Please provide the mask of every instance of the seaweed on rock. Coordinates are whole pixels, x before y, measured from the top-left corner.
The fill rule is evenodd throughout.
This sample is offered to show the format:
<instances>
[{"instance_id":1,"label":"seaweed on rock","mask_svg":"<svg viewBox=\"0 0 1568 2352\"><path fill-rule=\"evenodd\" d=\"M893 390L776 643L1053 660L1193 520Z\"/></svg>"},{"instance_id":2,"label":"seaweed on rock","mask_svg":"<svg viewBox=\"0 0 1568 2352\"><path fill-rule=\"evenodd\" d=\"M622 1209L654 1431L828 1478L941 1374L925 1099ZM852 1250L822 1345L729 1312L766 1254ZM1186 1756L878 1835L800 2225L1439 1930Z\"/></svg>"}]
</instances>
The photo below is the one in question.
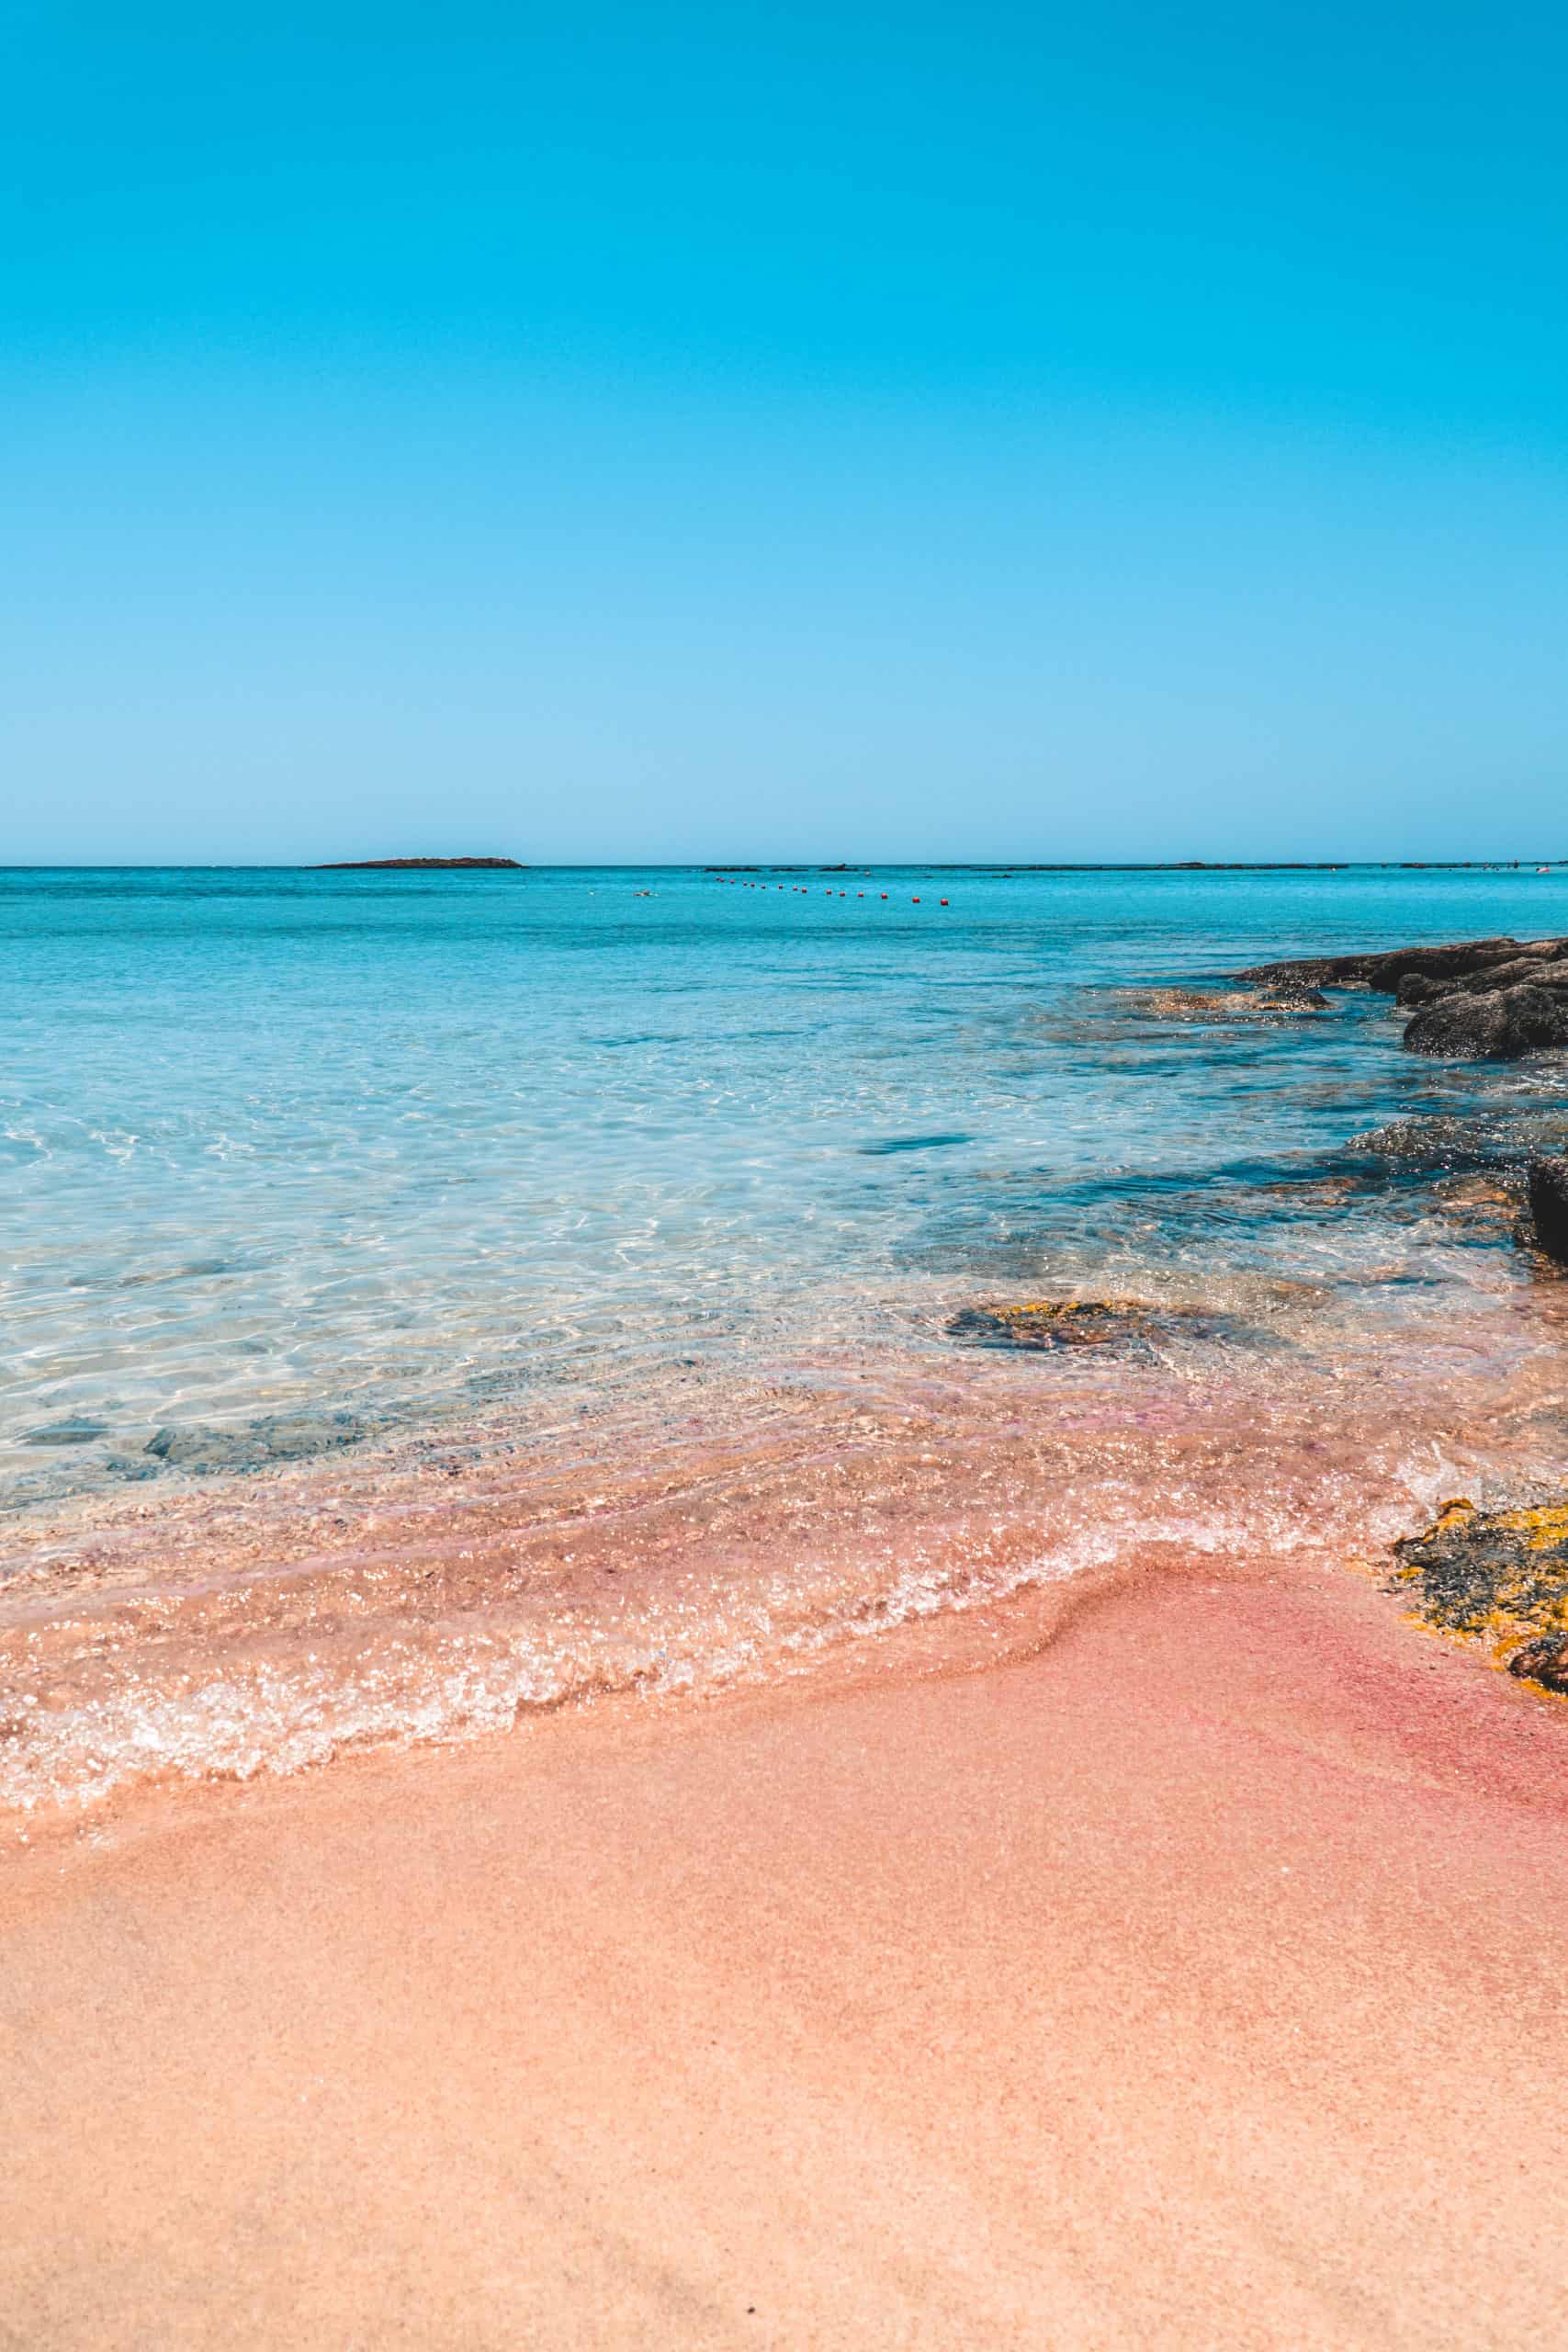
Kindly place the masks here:
<instances>
[{"instance_id":1,"label":"seaweed on rock","mask_svg":"<svg viewBox=\"0 0 1568 2352\"><path fill-rule=\"evenodd\" d=\"M1393 1546L1396 1563L1390 1589L1415 1600L1417 1613L1438 1631L1483 1642L1515 1676L1568 1691L1568 1499L1486 1513L1462 1497L1444 1505L1431 1528Z\"/></svg>"}]
</instances>

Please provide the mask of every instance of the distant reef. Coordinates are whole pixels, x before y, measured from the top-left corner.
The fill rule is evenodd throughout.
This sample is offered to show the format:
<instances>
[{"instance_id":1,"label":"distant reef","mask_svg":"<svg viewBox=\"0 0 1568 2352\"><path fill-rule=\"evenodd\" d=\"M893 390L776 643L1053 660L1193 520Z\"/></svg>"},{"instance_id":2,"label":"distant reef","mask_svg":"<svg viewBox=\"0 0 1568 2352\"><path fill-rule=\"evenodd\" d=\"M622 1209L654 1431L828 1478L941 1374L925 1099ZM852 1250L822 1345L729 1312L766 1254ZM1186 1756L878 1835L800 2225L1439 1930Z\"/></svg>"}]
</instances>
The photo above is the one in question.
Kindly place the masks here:
<instances>
[{"instance_id":1,"label":"distant reef","mask_svg":"<svg viewBox=\"0 0 1568 2352\"><path fill-rule=\"evenodd\" d=\"M315 868L321 871L365 870L423 871L525 871L519 861L503 857L469 857L449 858L431 857L406 857L330 862Z\"/></svg>"}]
</instances>

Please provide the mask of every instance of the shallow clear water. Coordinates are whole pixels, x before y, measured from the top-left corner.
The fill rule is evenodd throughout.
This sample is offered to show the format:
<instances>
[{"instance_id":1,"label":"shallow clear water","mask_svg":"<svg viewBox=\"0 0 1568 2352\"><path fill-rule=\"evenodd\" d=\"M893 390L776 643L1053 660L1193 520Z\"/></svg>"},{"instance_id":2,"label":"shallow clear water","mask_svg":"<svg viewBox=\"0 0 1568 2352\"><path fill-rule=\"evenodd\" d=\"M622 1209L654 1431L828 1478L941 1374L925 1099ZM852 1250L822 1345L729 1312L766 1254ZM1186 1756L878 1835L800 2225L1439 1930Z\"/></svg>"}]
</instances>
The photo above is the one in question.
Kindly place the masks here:
<instances>
[{"instance_id":1,"label":"shallow clear water","mask_svg":"<svg viewBox=\"0 0 1568 2352\"><path fill-rule=\"evenodd\" d=\"M1568 1069L1548 1057L1509 1068L1442 1067L1404 1055L1388 1001L1343 992L1326 1015L1264 1018L1160 996L1269 956L1487 933L1568 932L1568 876L1515 871L1086 875L884 869L859 873L15 873L0 877L0 1163L7 1203L0 1417L8 1577L0 1620L0 1806L88 1799L142 1778L292 1769L370 1739L460 1737L606 1689L683 1690L796 1669L826 1648L1139 1557L1365 1553L1455 1486L1496 1492L1558 1472L1568 1438L1568 1306L1518 1245L1506 1159L1521 1136L1568 1141ZM966 1343L962 1316L991 1302L1074 1294L1130 1298L1159 1312L1134 1343L1022 1356Z\"/></svg>"},{"instance_id":2,"label":"shallow clear water","mask_svg":"<svg viewBox=\"0 0 1568 2352\"><path fill-rule=\"evenodd\" d=\"M13 872L0 878L0 1160L7 1205L0 1377L0 1466L14 1501L159 1468L144 1449L160 1426L233 1429L285 1410L349 1408L373 1427L565 1378L596 1380L678 1356L766 1359L802 1342L874 1332L966 1282L1076 1283L1156 1270L1202 1276L1228 1266L1356 1275L1389 1255L1378 1216L1304 1224L1270 1187L1332 1162L1350 1136L1397 1115L1542 1091L1540 1074L1450 1072L1404 1057L1386 1001L1348 999L1336 1020L1274 1026L1153 1023L1110 993L1118 986L1219 974L1263 955L1505 930L1568 929L1568 876L1357 870L1327 875L1012 875L901 870L841 876L542 871L491 876L291 872Z\"/></svg>"}]
</instances>

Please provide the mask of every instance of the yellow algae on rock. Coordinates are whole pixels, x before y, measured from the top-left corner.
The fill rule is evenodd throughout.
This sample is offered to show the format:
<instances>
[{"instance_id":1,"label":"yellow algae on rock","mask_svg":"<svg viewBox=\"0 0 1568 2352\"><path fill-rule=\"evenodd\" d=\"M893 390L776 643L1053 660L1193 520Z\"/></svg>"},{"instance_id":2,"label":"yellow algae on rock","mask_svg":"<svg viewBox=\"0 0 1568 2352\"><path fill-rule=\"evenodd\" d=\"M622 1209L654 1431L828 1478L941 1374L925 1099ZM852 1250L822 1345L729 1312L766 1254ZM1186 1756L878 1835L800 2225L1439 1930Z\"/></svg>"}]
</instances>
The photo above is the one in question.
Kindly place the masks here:
<instances>
[{"instance_id":1,"label":"yellow algae on rock","mask_svg":"<svg viewBox=\"0 0 1568 2352\"><path fill-rule=\"evenodd\" d=\"M1431 1528L1395 1545L1392 1586L1416 1595L1416 1614L1439 1633L1483 1643L1510 1672L1551 1690L1568 1692L1568 1499L1486 1512L1461 1497L1443 1504Z\"/></svg>"}]
</instances>

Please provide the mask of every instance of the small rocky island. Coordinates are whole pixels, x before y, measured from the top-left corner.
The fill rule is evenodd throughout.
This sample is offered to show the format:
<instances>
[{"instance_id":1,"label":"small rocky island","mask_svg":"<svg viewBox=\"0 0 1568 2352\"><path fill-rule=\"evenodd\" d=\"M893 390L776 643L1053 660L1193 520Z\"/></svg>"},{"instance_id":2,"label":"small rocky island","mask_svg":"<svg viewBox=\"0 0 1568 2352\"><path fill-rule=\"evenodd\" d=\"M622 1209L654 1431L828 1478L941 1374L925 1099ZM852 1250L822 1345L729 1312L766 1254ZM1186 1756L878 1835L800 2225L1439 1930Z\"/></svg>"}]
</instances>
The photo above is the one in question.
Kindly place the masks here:
<instances>
[{"instance_id":1,"label":"small rocky island","mask_svg":"<svg viewBox=\"0 0 1568 2352\"><path fill-rule=\"evenodd\" d=\"M321 871L523 871L528 870L514 859L497 856L468 856L465 857L410 857L328 862L313 869Z\"/></svg>"}]
</instances>

